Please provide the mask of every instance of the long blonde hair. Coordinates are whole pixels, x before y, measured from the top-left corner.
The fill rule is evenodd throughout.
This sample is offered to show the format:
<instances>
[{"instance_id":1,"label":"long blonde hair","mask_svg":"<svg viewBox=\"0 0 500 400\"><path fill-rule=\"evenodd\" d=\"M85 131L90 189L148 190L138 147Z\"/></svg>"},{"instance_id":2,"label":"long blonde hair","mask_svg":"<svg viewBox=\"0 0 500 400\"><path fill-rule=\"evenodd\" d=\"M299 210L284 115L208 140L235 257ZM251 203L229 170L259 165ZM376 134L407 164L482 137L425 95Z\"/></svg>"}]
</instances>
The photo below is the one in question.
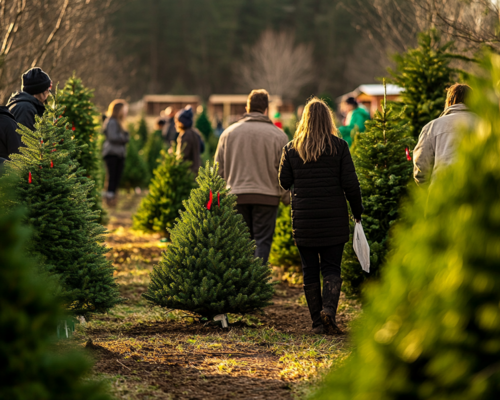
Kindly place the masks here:
<instances>
[{"instance_id":1,"label":"long blonde hair","mask_svg":"<svg viewBox=\"0 0 500 400\"><path fill-rule=\"evenodd\" d=\"M127 105L126 101L122 99L114 99L110 104L108 108L107 115L108 119L112 117L116 119L122 128L125 121L125 117L124 110Z\"/></svg>"},{"instance_id":2,"label":"long blonde hair","mask_svg":"<svg viewBox=\"0 0 500 400\"><path fill-rule=\"evenodd\" d=\"M318 158L328 150L331 155L335 155L337 150L333 136L338 136L332 112L324 101L314 96L306 105L294 136L293 143L294 148L305 163L318 160Z\"/></svg>"}]
</instances>

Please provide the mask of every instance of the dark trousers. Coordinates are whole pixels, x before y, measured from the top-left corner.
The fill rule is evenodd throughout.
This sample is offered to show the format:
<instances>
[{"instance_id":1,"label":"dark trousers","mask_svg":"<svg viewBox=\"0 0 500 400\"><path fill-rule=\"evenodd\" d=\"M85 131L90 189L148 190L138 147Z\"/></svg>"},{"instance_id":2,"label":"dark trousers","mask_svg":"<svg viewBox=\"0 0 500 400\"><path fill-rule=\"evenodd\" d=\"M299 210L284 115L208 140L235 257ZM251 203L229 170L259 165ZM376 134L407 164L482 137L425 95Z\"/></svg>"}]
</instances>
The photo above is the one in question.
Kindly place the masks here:
<instances>
[{"instance_id":1,"label":"dark trousers","mask_svg":"<svg viewBox=\"0 0 500 400\"><path fill-rule=\"evenodd\" d=\"M323 278L333 275L340 277L342 256L345 243L336 245L320 247L311 247L297 246L301 257L303 270L304 285L307 285L320 282L320 270Z\"/></svg>"},{"instance_id":2,"label":"dark trousers","mask_svg":"<svg viewBox=\"0 0 500 400\"><path fill-rule=\"evenodd\" d=\"M269 258L276 222L278 210L278 206L243 204L237 204L237 212L242 215L249 229L252 240L255 240L257 248L256 247L255 256L263 259L266 264Z\"/></svg>"},{"instance_id":3,"label":"dark trousers","mask_svg":"<svg viewBox=\"0 0 500 400\"><path fill-rule=\"evenodd\" d=\"M113 155L109 155L104 157L108 171L108 186L107 191L114 193L116 192L120 182L123 172L125 164L125 158Z\"/></svg>"}]
</instances>

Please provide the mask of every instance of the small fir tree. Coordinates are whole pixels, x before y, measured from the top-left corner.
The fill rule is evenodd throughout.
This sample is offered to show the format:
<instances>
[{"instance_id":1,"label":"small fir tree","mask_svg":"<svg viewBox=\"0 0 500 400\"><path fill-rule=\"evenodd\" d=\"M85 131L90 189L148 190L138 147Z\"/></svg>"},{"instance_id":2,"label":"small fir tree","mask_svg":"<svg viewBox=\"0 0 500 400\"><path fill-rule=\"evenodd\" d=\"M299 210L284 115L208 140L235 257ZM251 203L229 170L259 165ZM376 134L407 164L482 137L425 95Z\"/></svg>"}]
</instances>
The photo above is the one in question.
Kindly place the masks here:
<instances>
[{"instance_id":1,"label":"small fir tree","mask_svg":"<svg viewBox=\"0 0 500 400\"><path fill-rule=\"evenodd\" d=\"M213 134L213 130L212 125L209 119L205 108L204 108L202 113L200 113L196 121L195 126L202 134L206 142L208 142L210 138Z\"/></svg>"},{"instance_id":2,"label":"small fir tree","mask_svg":"<svg viewBox=\"0 0 500 400\"><path fill-rule=\"evenodd\" d=\"M107 230L95 221L98 211L91 211L92 204L88 199L88 192L92 189L94 182L82 176L83 170L75 160L81 146L76 140L72 140L72 131L66 118L62 116L64 108L54 99L53 105L47 108L43 118L36 117L35 132L23 127L18 131L22 136L22 141L27 147L20 149L22 154L12 155L12 162L8 163L18 174L17 193L17 201L27 209L26 220L33 229L34 234L30 244L33 252L42 256L50 270L60 276L65 292L64 296L67 306L79 315L91 312L105 312L119 301L117 286L113 278L113 268L110 261L106 260L105 255L108 251L102 243Z\"/></svg>"},{"instance_id":3,"label":"small fir tree","mask_svg":"<svg viewBox=\"0 0 500 400\"><path fill-rule=\"evenodd\" d=\"M458 57L450 52L453 42L442 45L440 35L436 30L420 33L417 48L412 49L401 55L397 55L395 59L397 66L395 71L390 70L392 77L392 82L405 90L401 93L402 103L405 107L405 115L409 123L409 128L411 135L417 138L420 134L423 127L432 120L438 118L442 112L445 102L447 88L454 82L454 70L449 66L452 58Z\"/></svg>"},{"instance_id":4,"label":"small fir tree","mask_svg":"<svg viewBox=\"0 0 500 400\"><path fill-rule=\"evenodd\" d=\"M125 165L122 178L120 182L120 187L130 190L137 187L144 188L148 185L150 177L147 164L144 158L144 150L141 150L141 140L138 134L133 136L131 133L129 142L127 145L127 149L125 161Z\"/></svg>"},{"instance_id":5,"label":"small fir tree","mask_svg":"<svg viewBox=\"0 0 500 400\"><path fill-rule=\"evenodd\" d=\"M240 215L236 213L236 196L229 193L225 182L218 174L218 166L210 167L208 162L205 168L200 168L197 180L199 187L191 191L190 199L185 202L185 208L171 232L172 243L167 249L160 263L151 274L151 282L145 297L149 302L165 307L189 311L209 318L222 313L247 313L267 306L273 294L273 287L270 282L271 272L261 259L254 256L255 244L251 241L247 226Z\"/></svg>"},{"instance_id":6,"label":"small fir tree","mask_svg":"<svg viewBox=\"0 0 500 400\"><path fill-rule=\"evenodd\" d=\"M471 400L489 400L500 398L500 370L497 363L500 358L500 217L498 200L500 196L500 159L497 154L500 144L499 80L500 74L500 57L496 54L487 64L488 72L473 80L472 108L481 118L473 131L464 133L454 164L435 179L430 190L415 189L410 203L405 210L404 223L398 226L394 235L396 248L387 265L381 283L373 286L367 291L367 300L362 319L354 334L353 352L342 368L331 372L324 387L315 398L343 400L360 399Z\"/></svg>"},{"instance_id":7,"label":"small fir tree","mask_svg":"<svg viewBox=\"0 0 500 400\"><path fill-rule=\"evenodd\" d=\"M270 262L272 265L284 267L298 267L300 270L301 264L301 258L297 247L293 238L291 212L291 207L280 204L270 256Z\"/></svg>"},{"instance_id":8,"label":"small fir tree","mask_svg":"<svg viewBox=\"0 0 500 400\"><path fill-rule=\"evenodd\" d=\"M179 212L184 210L183 202L189 197L191 191L195 186L195 178L190 169L190 163L184 161L176 156L175 151L168 153L162 150L160 166L154 171L154 176L149 187L149 193L142 201L133 219L133 228L139 230L147 232L158 232L165 236L169 236L169 230L173 228L175 220L179 217Z\"/></svg>"},{"instance_id":9,"label":"small fir tree","mask_svg":"<svg viewBox=\"0 0 500 400\"><path fill-rule=\"evenodd\" d=\"M139 123L136 134L140 137L137 139L139 150L140 150L145 146L148 140L149 133L146 121L144 117L142 117L139 122Z\"/></svg>"},{"instance_id":10,"label":"small fir tree","mask_svg":"<svg viewBox=\"0 0 500 400\"><path fill-rule=\"evenodd\" d=\"M367 279L379 276L381 267L384 263L388 249L389 232L393 224L398 220L400 204L407 191L407 186L412 176L413 166L409 149L413 148L415 141L408 133L408 128L402 115L389 106L384 98L382 110L377 112L373 120L367 121L365 133L356 136L353 152L353 159L363 195L364 211L362 224L370 246L370 274L365 273L362 269L353 248L352 237L346 247L342 265L342 275L344 282L344 290L349 294L359 294L362 283Z\"/></svg>"},{"instance_id":11,"label":"small fir tree","mask_svg":"<svg viewBox=\"0 0 500 400\"><path fill-rule=\"evenodd\" d=\"M92 102L93 95L93 91L85 87L80 79L73 75L66 83L63 89L59 91L58 96L60 105L65 107L63 115L65 116L70 124L74 137L82 145L82 151L78 154L76 159L81 167L85 169L85 175L96 182L94 186L87 195L93 204L92 209L99 212L99 217L98 221L102 223L105 218L100 191L101 184L100 161L100 154L97 149L98 135L98 118L101 116L96 107Z\"/></svg>"},{"instance_id":12,"label":"small fir tree","mask_svg":"<svg viewBox=\"0 0 500 400\"><path fill-rule=\"evenodd\" d=\"M0 386L0 399L19 400L45 399L49 400L107 400L111 398L104 393L101 383L89 381L86 377L91 368L88 358L78 353L62 353L53 349L53 340L58 322L65 317L57 300L52 294L51 283L46 281L34 269L32 264L25 255L26 230L21 228L22 214L17 211L6 213L6 208L0 208L0 310L0 372L3 382ZM0 195L13 188L0 187Z\"/></svg>"},{"instance_id":13,"label":"small fir tree","mask_svg":"<svg viewBox=\"0 0 500 400\"><path fill-rule=\"evenodd\" d=\"M148 140L144 148L144 152L145 158L148 168L149 176L152 177L154 176L154 170L158 167L161 162L161 151L165 149L164 141L160 130L155 130L148 138Z\"/></svg>"}]
</instances>

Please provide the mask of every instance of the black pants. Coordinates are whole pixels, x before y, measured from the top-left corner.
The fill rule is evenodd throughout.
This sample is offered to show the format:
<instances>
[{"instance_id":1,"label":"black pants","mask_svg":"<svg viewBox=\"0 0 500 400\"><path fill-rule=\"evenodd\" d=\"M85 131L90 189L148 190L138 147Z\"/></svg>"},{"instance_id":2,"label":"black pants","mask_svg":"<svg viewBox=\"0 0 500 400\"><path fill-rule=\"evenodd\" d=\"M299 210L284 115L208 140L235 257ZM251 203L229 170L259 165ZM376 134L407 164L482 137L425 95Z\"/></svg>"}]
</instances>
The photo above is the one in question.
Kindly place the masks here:
<instances>
[{"instance_id":1,"label":"black pants","mask_svg":"<svg viewBox=\"0 0 500 400\"><path fill-rule=\"evenodd\" d=\"M278 206L243 204L241 205L237 205L237 212L242 215L249 229L252 240L255 240L257 248L256 247L255 256L263 259L266 264L268 261L270 252L275 228L278 209Z\"/></svg>"},{"instance_id":2,"label":"black pants","mask_svg":"<svg viewBox=\"0 0 500 400\"><path fill-rule=\"evenodd\" d=\"M125 158L113 155L109 155L104 157L107 166L109 179L108 180L108 186L107 191L114 193L117 191L123 172L125 164Z\"/></svg>"},{"instance_id":3,"label":"black pants","mask_svg":"<svg viewBox=\"0 0 500 400\"><path fill-rule=\"evenodd\" d=\"M340 276L341 272L341 262L345 243L336 245L321 247L311 247L297 246L301 256L303 271L304 285L307 285L320 282L320 269L323 278L333 275Z\"/></svg>"}]
</instances>

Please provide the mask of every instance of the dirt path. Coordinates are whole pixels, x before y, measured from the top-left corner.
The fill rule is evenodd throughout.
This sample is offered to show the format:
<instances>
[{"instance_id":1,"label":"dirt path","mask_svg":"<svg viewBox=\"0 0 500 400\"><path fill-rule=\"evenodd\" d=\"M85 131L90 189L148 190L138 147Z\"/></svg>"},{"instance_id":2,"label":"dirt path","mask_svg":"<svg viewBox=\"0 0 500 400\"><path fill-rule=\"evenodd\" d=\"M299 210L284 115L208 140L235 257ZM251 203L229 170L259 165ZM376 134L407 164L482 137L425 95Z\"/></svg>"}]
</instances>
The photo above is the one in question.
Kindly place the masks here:
<instances>
[{"instance_id":1,"label":"dirt path","mask_svg":"<svg viewBox=\"0 0 500 400\"><path fill-rule=\"evenodd\" d=\"M108 227L111 233L107 243L113 249L109 255L117 269L116 275L124 302L105 315L96 316L83 327L78 328L75 338L96 360L95 373L109 382L116 397L120 399L292 399L307 393L321 372L345 357L348 352L346 337L329 337L310 334L310 319L300 287L290 287L282 283L277 284L273 304L260 313L243 317L235 315L229 315L230 329L223 329L219 327L202 325L178 311L170 312L148 305L141 295L145 292L149 281L149 274L168 244L160 242L160 236L140 234L131 230L131 216L141 197L136 195L122 195L117 208L109 211L110 219ZM353 301L341 298L339 323L347 331L349 323L359 312L359 305Z\"/></svg>"}]
</instances>

